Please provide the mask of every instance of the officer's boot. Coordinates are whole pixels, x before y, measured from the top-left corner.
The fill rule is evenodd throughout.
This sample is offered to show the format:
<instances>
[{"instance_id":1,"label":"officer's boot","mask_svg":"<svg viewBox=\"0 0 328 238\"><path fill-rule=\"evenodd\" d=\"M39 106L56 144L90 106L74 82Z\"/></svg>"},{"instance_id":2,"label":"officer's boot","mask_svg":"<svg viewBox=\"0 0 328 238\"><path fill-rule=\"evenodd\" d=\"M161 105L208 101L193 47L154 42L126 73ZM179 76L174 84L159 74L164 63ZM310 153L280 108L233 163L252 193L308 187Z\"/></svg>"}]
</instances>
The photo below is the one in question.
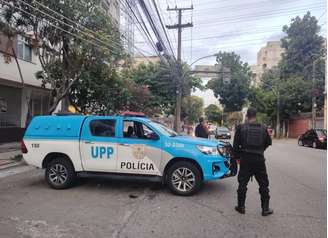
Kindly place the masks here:
<instances>
[{"instance_id":1,"label":"officer's boot","mask_svg":"<svg viewBox=\"0 0 328 238\"><path fill-rule=\"evenodd\" d=\"M239 205L235 206L235 210L241 214L245 214L245 203L246 195L238 191L238 204Z\"/></svg>"},{"instance_id":2,"label":"officer's boot","mask_svg":"<svg viewBox=\"0 0 328 238\"><path fill-rule=\"evenodd\" d=\"M269 199L261 199L262 212L262 216L267 216L273 214L273 210L270 208L269 207Z\"/></svg>"}]
</instances>

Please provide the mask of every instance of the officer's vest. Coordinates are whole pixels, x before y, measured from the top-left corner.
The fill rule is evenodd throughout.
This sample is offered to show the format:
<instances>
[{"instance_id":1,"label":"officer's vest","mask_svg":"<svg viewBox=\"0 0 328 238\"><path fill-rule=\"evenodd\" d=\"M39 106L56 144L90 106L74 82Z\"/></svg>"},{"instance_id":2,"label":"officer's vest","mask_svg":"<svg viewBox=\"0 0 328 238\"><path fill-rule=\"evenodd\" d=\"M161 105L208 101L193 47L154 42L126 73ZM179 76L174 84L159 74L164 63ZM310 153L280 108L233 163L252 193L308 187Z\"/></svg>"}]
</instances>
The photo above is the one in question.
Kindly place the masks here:
<instances>
[{"instance_id":1,"label":"officer's vest","mask_svg":"<svg viewBox=\"0 0 328 238\"><path fill-rule=\"evenodd\" d=\"M266 129L265 128L262 124L252 123L248 124L244 124L241 128L242 142L242 151L245 152L263 155L264 152L265 134Z\"/></svg>"}]
</instances>

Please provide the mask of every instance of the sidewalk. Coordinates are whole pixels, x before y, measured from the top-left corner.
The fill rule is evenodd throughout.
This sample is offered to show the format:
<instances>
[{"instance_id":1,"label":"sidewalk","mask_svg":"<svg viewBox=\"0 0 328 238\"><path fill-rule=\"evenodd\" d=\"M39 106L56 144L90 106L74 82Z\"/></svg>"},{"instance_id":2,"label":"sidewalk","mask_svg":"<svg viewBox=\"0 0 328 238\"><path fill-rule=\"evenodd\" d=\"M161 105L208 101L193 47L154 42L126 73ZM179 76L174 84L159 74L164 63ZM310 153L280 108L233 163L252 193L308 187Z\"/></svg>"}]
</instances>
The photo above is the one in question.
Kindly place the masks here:
<instances>
[{"instance_id":1,"label":"sidewalk","mask_svg":"<svg viewBox=\"0 0 328 238\"><path fill-rule=\"evenodd\" d=\"M3 169L24 164L23 160L22 159L22 155L20 149L20 143L18 142L11 142L13 143L8 143L0 144L0 170Z\"/></svg>"}]
</instances>

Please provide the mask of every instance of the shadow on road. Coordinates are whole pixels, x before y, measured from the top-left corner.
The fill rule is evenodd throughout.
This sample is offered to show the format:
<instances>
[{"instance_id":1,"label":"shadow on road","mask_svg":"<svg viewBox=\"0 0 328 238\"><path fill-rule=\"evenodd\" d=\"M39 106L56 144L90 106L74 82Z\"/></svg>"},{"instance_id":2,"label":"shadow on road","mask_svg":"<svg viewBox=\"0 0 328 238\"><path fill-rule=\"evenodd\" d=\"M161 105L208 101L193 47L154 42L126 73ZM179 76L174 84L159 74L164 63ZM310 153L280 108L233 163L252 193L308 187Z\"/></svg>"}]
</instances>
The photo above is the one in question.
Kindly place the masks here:
<instances>
[{"instance_id":1,"label":"shadow on road","mask_svg":"<svg viewBox=\"0 0 328 238\"><path fill-rule=\"evenodd\" d=\"M170 192L166 185L159 182L152 182L145 180L140 180L126 179L122 180L105 177L103 178L96 178L90 177L88 178L79 178L74 186L65 190L67 191L71 190L84 192L103 193L116 193L127 192L133 194L139 194L145 190L146 190L160 194L170 194ZM235 178L224 179L224 180L205 182L201 190L193 196L214 196L219 193L221 194L232 191L231 183L226 182ZM26 188L30 187L34 189L39 189L43 190L45 189L55 191L49 187L47 183L43 177L38 177L27 181L26 182L24 187ZM134 198L133 195L129 198Z\"/></svg>"}]
</instances>

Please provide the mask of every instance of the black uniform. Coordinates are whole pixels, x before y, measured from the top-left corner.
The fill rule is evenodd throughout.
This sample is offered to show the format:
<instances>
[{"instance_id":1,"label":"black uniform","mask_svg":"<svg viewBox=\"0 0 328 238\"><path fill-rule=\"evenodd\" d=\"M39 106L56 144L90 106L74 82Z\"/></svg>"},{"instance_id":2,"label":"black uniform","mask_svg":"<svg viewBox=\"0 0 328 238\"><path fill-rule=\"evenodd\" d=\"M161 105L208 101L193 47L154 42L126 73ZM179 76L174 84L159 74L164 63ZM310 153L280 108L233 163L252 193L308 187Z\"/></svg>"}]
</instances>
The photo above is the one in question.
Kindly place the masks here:
<instances>
[{"instance_id":1,"label":"black uniform","mask_svg":"<svg viewBox=\"0 0 328 238\"><path fill-rule=\"evenodd\" d=\"M272 144L271 138L267 131L266 127L257 123L241 124L236 128L236 132L234 137L233 148L236 158L240 160L240 168L238 176L238 180L239 184L237 192L238 198L238 207L244 207L246 198L247 185L251 177L254 176L257 181L259 185L259 192L261 196L261 201L262 209L268 208L270 196L269 195L269 182L265 164L264 152L267 147Z\"/></svg>"},{"instance_id":2,"label":"black uniform","mask_svg":"<svg viewBox=\"0 0 328 238\"><path fill-rule=\"evenodd\" d=\"M204 138L208 138L209 135L207 129L206 131L205 126L200 123L196 126L195 131L195 136L198 137Z\"/></svg>"}]
</instances>

